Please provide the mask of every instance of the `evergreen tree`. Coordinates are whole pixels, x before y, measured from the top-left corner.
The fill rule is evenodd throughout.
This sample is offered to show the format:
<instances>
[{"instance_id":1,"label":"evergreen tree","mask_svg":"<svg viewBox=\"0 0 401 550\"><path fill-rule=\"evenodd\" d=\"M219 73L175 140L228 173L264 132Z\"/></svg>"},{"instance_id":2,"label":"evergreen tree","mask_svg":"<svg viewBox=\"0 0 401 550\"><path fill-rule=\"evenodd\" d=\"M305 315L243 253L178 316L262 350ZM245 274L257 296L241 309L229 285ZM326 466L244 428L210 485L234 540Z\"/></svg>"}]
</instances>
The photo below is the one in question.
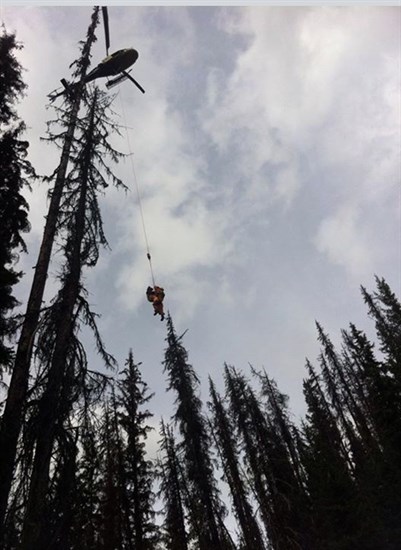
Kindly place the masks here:
<instances>
[{"instance_id":1,"label":"evergreen tree","mask_svg":"<svg viewBox=\"0 0 401 550\"><path fill-rule=\"evenodd\" d=\"M124 511L124 505L125 477L121 467L122 463L122 455L121 451L122 445L121 436L119 432L113 403L110 409L110 403L106 403L102 421L101 436L101 442L99 446L99 451L102 457L101 471L99 483L99 517L96 548L103 550L123 549L131 547L124 545L127 524Z\"/></svg>"},{"instance_id":2,"label":"evergreen tree","mask_svg":"<svg viewBox=\"0 0 401 550\"><path fill-rule=\"evenodd\" d=\"M164 457L160 460L159 465L160 490L159 494L164 502L164 514L165 518L163 526L163 541L167 550L189 550L189 543L186 528L183 491L182 487L183 481L179 465L179 459L177 453L175 440L171 428L162 421L161 426L161 447Z\"/></svg>"},{"instance_id":3,"label":"evergreen tree","mask_svg":"<svg viewBox=\"0 0 401 550\"><path fill-rule=\"evenodd\" d=\"M304 393L308 409L304 430L305 439L307 444L304 448L303 462L307 476L307 487L313 503L313 513L319 548L335 549L362 548L358 539L359 529L357 513L356 487L349 468L346 454L347 450L341 432L331 411L316 374L308 361L309 378L304 381Z\"/></svg>"},{"instance_id":4,"label":"evergreen tree","mask_svg":"<svg viewBox=\"0 0 401 550\"><path fill-rule=\"evenodd\" d=\"M257 378L261 385L261 396L266 399L267 413L271 423L277 430L286 446L288 454L291 460L298 483L300 489L303 490L305 480L305 476L297 447L297 442L299 439L299 434L297 428L290 419L290 415L288 405L288 396L280 392L274 379L270 378L264 370L262 373L251 367L252 374Z\"/></svg>"},{"instance_id":5,"label":"evergreen tree","mask_svg":"<svg viewBox=\"0 0 401 550\"><path fill-rule=\"evenodd\" d=\"M365 389L366 400L379 445L379 451L372 454L364 477L365 487L369 492L369 497L373 499L371 507L375 509L380 531L380 538L384 541L385 547L392 550L400 546L401 540L401 418L401 304L384 279L376 278L377 291L370 295L362 286L362 295L368 307L369 314L375 322L377 336L382 354L381 361L375 358L364 335L354 329L348 342L352 351L360 360L360 369Z\"/></svg>"},{"instance_id":6,"label":"evergreen tree","mask_svg":"<svg viewBox=\"0 0 401 550\"><path fill-rule=\"evenodd\" d=\"M65 262L61 276L62 287L50 310L44 326L41 330L39 343L40 359L48 366L47 385L40 402L39 429L23 534L23 546L30 544L44 531L46 494L48 489L48 474L57 426L63 415L63 410L68 404L61 397L68 394L68 383L71 378L70 373L82 372L80 359L83 353L76 353L77 348L81 350L77 337L80 320L94 329L98 344L98 348L108 366L112 366L112 358L105 352L97 332L95 320L83 295L82 282L82 271L84 266L94 266L97 261L100 245L106 245L97 198L97 193L109 185L97 166L104 167L104 156L110 153L114 159L117 154L106 142L106 112L110 101L95 88L89 107L89 111L82 124L83 130L82 136L77 142L76 156L72 158L73 168L68 177L66 198L62 203L63 207L59 225L65 232L63 248L65 255ZM111 177L116 185L122 185L107 168L106 177Z\"/></svg>"},{"instance_id":7,"label":"evergreen tree","mask_svg":"<svg viewBox=\"0 0 401 550\"><path fill-rule=\"evenodd\" d=\"M86 403L82 410L82 416L80 420L80 437L81 451L77 457L75 491L75 499L72 506L73 516L71 524L71 550L97 550L100 530L99 512L100 508L100 473L102 458L99 448L99 442L100 422L96 406L88 406Z\"/></svg>"},{"instance_id":8,"label":"evergreen tree","mask_svg":"<svg viewBox=\"0 0 401 550\"><path fill-rule=\"evenodd\" d=\"M7 33L4 27L0 36L0 216L0 378L4 367L11 367L13 357L12 348L6 343L15 334L15 325L9 315L12 310L18 303L12 292L12 288L18 281L23 273L15 271L13 264L17 257L16 251L21 250L26 251L25 243L22 237L22 233L27 232L30 228L28 220L28 205L21 192L28 185L28 178L34 175L33 168L26 159L29 142L20 139L25 130L25 124L20 121L15 111L14 105L23 94L26 87L22 79L22 68L17 59L15 54L22 46L17 43L15 34Z\"/></svg>"},{"instance_id":9,"label":"evergreen tree","mask_svg":"<svg viewBox=\"0 0 401 550\"><path fill-rule=\"evenodd\" d=\"M303 488L299 483L297 474L279 430L263 411L255 394L244 377L233 369L226 366L225 371L226 384L234 419L244 443L244 451L249 473L260 508L261 515L270 541L275 550L294 549L301 547L313 548L313 539L309 522L309 503Z\"/></svg>"},{"instance_id":10,"label":"evergreen tree","mask_svg":"<svg viewBox=\"0 0 401 550\"><path fill-rule=\"evenodd\" d=\"M381 350L385 355L387 367L394 376L398 383L399 390L401 386L401 304L384 279L380 279L376 276L377 293L369 294L364 287L361 287L363 297L369 309L369 314L375 321L378 339L381 345Z\"/></svg>"},{"instance_id":11,"label":"evergreen tree","mask_svg":"<svg viewBox=\"0 0 401 550\"><path fill-rule=\"evenodd\" d=\"M46 548L49 550L70 550L72 543L71 534L72 536L71 526L73 521L73 517L77 486L77 458L78 452L77 441L78 431L74 426L70 425L67 429L60 430L57 440L57 448L53 462L53 470L49 486L50 501L48 506L47 523Z\"/></svg>"},{"instance_id":12,"label":"evergreen tree","mask_svg":"<svg viewBox=\"0 0 401 550\"><path fill-rule=\"evenodd\" d=\"M130 351L126 363L126 367L122 372L123 377L118 383L120 394L117 398L118 413L119 423L122 429L126 443L123 448L123 455L126 489L126 495L130 528L132 535L132 547L136 550L149 550L155 548L157 535L156 528L153 520L154 514L153 510L154 496L152 489L154 477L154 463L146 457L146 440L151 427L145 422L153 416L148 410L143 408L153 395L148 393L148 386L142 379L138 364L134 362L132 351Z\"/></svg>"},{"instance_id":13,"label":"evergreen tree","mask_svg":"<svg viewBox=\"0 0 401 550\"><path fill-rule=\"evenodd\" d=\"M359 411L348 381L345 375L345 369L340 357L336 352L328 336L323 331L322 327L317 322L318 338L323 346L319 359L323 379L325 383L327 393L339 427L344 434L344 438L349 444L349 452L345 452L350 469L355 473L356 469L362 465L365 457L364 445L355 428L361 427L360 424L364 422ZM362 426L363 432L366 426Z\"/></svg>"},{"instance_id":14,"label":"evergreen tree","mask_svg":"<svg viewBox=\"0 0 401 550\"><path fill-rule=\"evenodd\" d=\"M343 331L344 355L348 370L351 374L350 381L364 421L365 430L361 431L363 444L366 450L363 464L359 465L356 471L356 480L358 491L359 507L363 524L362 530L371 547L396 548L400 542L400 535L397 527L400 523L398 516L400 508L399 496L400 488L396 481L399 476L394 458L390 435L394 429L400 429L401 414L395 405L393 386L393 379L385 374L385 370L375 357L373 344L369 341L364 333L351 324L349 331Z\"/></svg>"},{"instance_id":15,"label":"evergreen tree","mask_svg":"<svg viewBox=\"0 0 401 550\"><path fill-rule=\"evenodd\" d=\"M263 464L266 458L259 446L255 432L252 425L252 419L246 406L246 389L247 385L245 379L234 371L232 367L225 365L225 379L226 393L230 403L229 409L231 421L235 427L235 433L242 445L244 460L249 481L257 500L259 514L263 523L266 533L271 542L273 538L272 533L273 525L271 515L271 510L265 476L263 472Z\"/></svg>"},{"instance_id":16,"label":"evergreen tree","mask_svg":"<svg viewBox=\"0 0 401 550\"><path fill-rule=\"evenodd\" d=\"M177 395L177 407L174 417L179 426L183 440L179 447L183 451L184 468L188 491L191 528L191 536L197 539L197 549L204 550L211 548L218 550L233 549L233 544L223 523L224 509L220 499L216 481L214 475L212 459L210 454L211 444L211 439L207 429L207 423L202 411L202 403L197 394L199 381L192 366L188 364L188 354L181 342L182 338L177 336L170 315L167 319L167 338L168 346L165 352L164 370L168 373L169 390L173 389Z\"/></svg>"},{"instance_id":17,"label":"evergreen tree","mask_svg":"<svg viewBox=\"0 0 401 550\"><path fill-rule=\"evenodd\" d=\"M217 440L226 480L230 488L231 495L233 502L234 512L239 524L241 534L240 541L240 548L259 550L264 550L265 546L260 528L255 518L255 514L249 501L248 491L240 470L240 460L239 453L235 444L233 427L224 408L222 400L215 387L211 379L209 379L210 389L210 393L212 401L210 405L213 416L213 428Z\"/></svg>"},{"instance_id":18,"label":"evergreen tree","mask_svg":"<svg viewBox=\"0 0 401 550\"><path fill-rule=\"evenodd\" d=\"M67 131L62 134L63 143L60 163L54 174L54 184L42 240L26 311L18 343L5 409L0 430L0 447L2 451L0 458L0 542L2 538L4 520L12 481L19 435L21 431L21 425L28 387L30 367L35 333L37 329L53 243L59 216L60 203L63 193L69 158L78 114L84 87L84 81L90 61L90 55L92 44L96 40L94 32L97 25L99 8L95 7L93 13L91 23L88 29L86 42L82 43L82 54L77 63L74 77L78 79L75 95L72 99L68 112Z\"/></svg>"},{"instance_id":19,"label":"evergreen tree","mask_svg":"<svg viewBox=\"0 0 401 550\"><path fill-rule=\"evenodd\" d=\"M380 453L380 448L378 436L375 425L373 409L369 397L369 385L367 371L373 368L377 372L378 364L374 355L374 345L368 341L367 337L362 331L358 331L354 325L350 324L350 330L342 330L342 358L341 362L348 392L352 397L352 415L354 422L367 455Z\"/></svg>"}]
</instances>

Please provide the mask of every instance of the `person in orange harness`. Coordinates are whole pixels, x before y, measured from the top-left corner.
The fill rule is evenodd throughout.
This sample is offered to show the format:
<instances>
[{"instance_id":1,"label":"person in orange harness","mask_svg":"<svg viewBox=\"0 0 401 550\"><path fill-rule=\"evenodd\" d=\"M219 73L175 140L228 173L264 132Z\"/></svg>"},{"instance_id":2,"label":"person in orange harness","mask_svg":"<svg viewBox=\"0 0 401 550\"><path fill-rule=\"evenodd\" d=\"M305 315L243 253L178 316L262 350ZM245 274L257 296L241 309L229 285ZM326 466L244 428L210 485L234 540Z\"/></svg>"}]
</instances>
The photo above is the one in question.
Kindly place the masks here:
<instances>
[{"instance_id":1,"label":"person in orange harness","mask_svg":"<svg viewBox=\"0 0 401 550\"><path fill-rule=\"evenodd\" d=\"M146 293L148 301L152 302L154 310L154 315L160 314L162 322L164 319L164 313L163 302L165 295L163 288L156 285L154 288L148 286Z\"/></svg>"}]
</instances>

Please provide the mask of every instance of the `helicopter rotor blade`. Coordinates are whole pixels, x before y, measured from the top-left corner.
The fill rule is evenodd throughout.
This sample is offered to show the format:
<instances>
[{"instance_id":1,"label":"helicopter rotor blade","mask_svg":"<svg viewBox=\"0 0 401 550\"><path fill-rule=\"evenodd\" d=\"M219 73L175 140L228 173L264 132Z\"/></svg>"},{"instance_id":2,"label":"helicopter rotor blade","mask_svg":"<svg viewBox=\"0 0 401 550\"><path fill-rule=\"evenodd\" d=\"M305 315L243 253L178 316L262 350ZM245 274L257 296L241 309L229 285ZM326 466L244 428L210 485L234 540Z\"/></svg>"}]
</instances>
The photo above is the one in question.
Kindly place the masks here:
<instances>
[{"instance_id":1,"label":"helicopter rotor blade","mask_svg":"<svg viewBox=\"0 0 401 550\"><path fill-rule=\"evenodd\" d=\"M145 93L145 91L142 87L128 72L124 71L122 71L123 74L137 86L142 93Z\"/></svg>"},{"instance_id":2,"label":"helicopter rotor blade","mask_svg":"<svg viewBox=\"0 0 401 550\"><path fill-rule=\"evenodd\" d=\"M108 12L107 7L102 7L102 11L104 27L105 36L106 50L106 54L109 55L110 39L109 31Z\"/></svg>"}]
</instances>

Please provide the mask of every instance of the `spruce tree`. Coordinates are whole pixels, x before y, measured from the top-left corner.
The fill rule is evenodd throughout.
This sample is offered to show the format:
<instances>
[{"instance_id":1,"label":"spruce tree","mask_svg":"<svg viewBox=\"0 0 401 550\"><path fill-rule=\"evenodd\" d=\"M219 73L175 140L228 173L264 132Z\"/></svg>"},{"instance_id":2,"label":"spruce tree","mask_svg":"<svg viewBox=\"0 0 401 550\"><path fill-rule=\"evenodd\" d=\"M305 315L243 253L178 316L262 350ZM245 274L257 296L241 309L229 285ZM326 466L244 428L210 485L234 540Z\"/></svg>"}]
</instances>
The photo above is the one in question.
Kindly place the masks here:
<instances>
[{"instance_id":1,"label":"spruce tree","mask_svg":"<svg viewBox=\"0 0 401 550\"><path fill-rule=\"evenodd\" d=\"M143 381L139 367L134 361L132 351L130 351L126 362L126 366L118 383L119 393L116 400L118 411L119 424L123 432L123 438L126 442L123 447L123 457L125 477L128 520L132 534L132 547L138 550L152 550L155 546L157 535L157 530L153 520L154 514L153 507L154 501L153 484L155 473L154 463L146 457L146 441L148 433L153 429L146 423L153 415L144 407L154 394L149 394L147 384Z\"/></svg>"},{"instance_id":2,"label":"spruce tree","mask_svg":"<svg viewBox=\"0 0 401 550\"><path fill-rule=\"evenodd\" d=\"M90 55L92 44L96 40L95 31L99 18L98 13L100 8L94 7L91 23L88 29L86 42L81 43L82 47L81 55L76 64L76 69L73 76L79 81L68 111L67 131L62 134L63 142L60 163L54 174L54 186L51 194L49 208L40 249L23 324L19 339L4 413L0 430L0 447L2 451L0 458L0 542L2 537L4 519L12 480L18 442L28 387L29 375L34 339L38 324L53 243L56 232L59 215L60 203L63 193L69 158L78 114L84 88L84 81L90 61Z\"/></svg>"},{"instance_id":3,"label":"spruce tree","mask_svg":"<svg viewBox=\"0 0 401 550\"><path fill-rule=\"evenodd\" d=\"M100 550L123 549L133 547L124 546L124 541L127 524L124 512L124 505L125 477L121 467L122 463L122 443L114 408L115 404L106 402L103 414L99 448L102 458L100 478L98 487L99 495L99 520L97 524L97 543L96 547Z\"/></svg>"},{"instance_id":4,"label":"spruce tree","mask_svg":"<svg viewBox=\"0 0 401 550\"><path fill-rule=\"evenodd\" d=\"M78 435L78 430L71 424L60 431L57 440L57 450L54 457L53 464L53 470L49 486L49 501L46 529L47 527L46 544L47 550L70 550L72 545L72 532L71 527L73 518L77 487L77 457L79 450L77 443Z\"/></svg>"},{"instance_id":5,"label":"spruce tree","mask_svg":"<svg viewBox=\"0 0 401 550\"><path fill-rule=\"evenodd\" d=\"M401 387L401 305L395 294L391 290L385 279L376 278L377 291L372 294L368 293L364 287L360 287L365 302L368 306L370 316L375 322L377 334L380 344L380 350L384 353L386 366L393 375L397 383L399 391Z\"/></svg>"},{"instance_id":6,"label":"spruce tree","mask_svg":"<svg viewBox=\"0 0 401 550\"><path fill-rule=\"evenodd\" d=\"M346 453L350 469L355 473L357 468L361 466L365 457L365 452L363 442L357 430L363 420L359 411L348 381L345 375L345 368L339 354L335 351L334 347L329 338L323 331L322 327L317 322L318 338L323 347L319 356L319 362L329 401L339 426L344 435L344 440L348 442L350 448L350 452Z\"/></svg>"},{"instance_id":7,"label":"spruce tree","mask_svg":"<svg viewBox=\"0 0 401 550\"><path fill-rule=\"evenodd\" d=\"M165 352L164 371L167 372L169 385L168 390L173 390L177 393L175 418L183 439L178 448L183 452L184 468L188 491L191 527L191 536L196 539L199 550L206 550L211 548L224 550L233 548L233 543L226 530L223 521L225 511L220 499L210 452L211 446L211 438L208 432L206 419L202 411L202 403L197 394L199 385L199 381L192 366L188 362L188 354L181 342L182 338L176 335L171 317L167 317L167 339L168 345Z\"/></svg>"},{"instance_id":8,"label":"spruce tree","mask_svg":"<svg viewBox=\"0 0 401 550\"><path fill-rule=\"evenodd\" d=\"M264 370L262 373L251 367L252 374L257 378L261 385L260 392L266 403L267 413L271 423L280 435L287 448L288 454L291 460L300 490L302 491L304 485L305 477L300 457L297 448L297 442L299 438L299 434L297 428L291 420L288 405L288 396L280 392L274 379L270 378Z\"/></svg>"},{"instance_id":9,"label":"spruce tree","mask_svg":"<svg viewBox=\"0 0 401 550\"><path fill-rule=\"evenodd\" d=\"M212 413L212 420L214 433L217 440L226 481L229 486L235 515L240 527L240 548L247 548L257 550L264 550L265 546L260 528L256 520L254 511L249 500L249 493L242 475L240 467L240 457L234 437L234 431L220 396L216 390L214 384L209 378L211 401L210 406Z\"/></svg>"},{"instance_id":10,"label":"spruce tree","mask_svg":"<svg viewBox=\"0 0 401 550\"><path fill-rule=\"evenodd\" d=\"M273 524L271 514L271 510L267 480L263 472L263 465L265 458L262 451L259 447L258 440L252 425L252 419L246 404L246 397L247 385L244 376L238 374L232 367L225 365L225 369L224 376L225 380L226 394L230 404L229 406L230 418L235 428L235 435L241 443L247 476L251 487L257 500L259 514L264 526L265 531L270 541L274 538L272 534Z\"/></svg>"},{"instance_id":11,"label":"spruce tree","mask_svg":"<svg viewBox=\"0 0 401 550\"><path fill-rule=\"evenodd\" d=\"M71 526L71 550L96 550L98 546L98 536L100 529L99 513L100 507L100 472L103 455L101 455L99 448L100 447L99 436L101 424L98 411L100 403L96 402L94 405L84 404L80 418L80 452L77 457L75 491L75 499L72 507L73 515Z\"/></svg>"},{"instance_id":12,"label":"spruce tree","mask_svg":"<svg viewBox=\"0 0 401 550\"><path fill-rule=\"evenodd\" d=\"M76 353L77 346L81 349L77 339L80 321L88 325L95 331L99 350L108 366L112 366L112 358L105 352L97 330L95 320L84 297L85 292L82 286L82 271L85 266L92 267L96 264L99 253L99 245L106 245L97 196L108 184L100 170L105 168L104 157L108 154L114 158L118 155L108 144L106 140L107 117L106 113L111 100L100 93L96 87L90 99L87 113L82 122L82 136L77 140L76 153L72 159L73 167L68 177L59 227L64 230L62 247L65 255L65 263L60 277L62 286L50 310L44 326L41 330L38 347L41 353L40 360L48 366L47 384L40 402L39 424L41 428L38 436L23 535L23 546L30 544L44 531L46 494L48 489L48 474L57 426L63 414L63 408L67 404L61 397L68 394L65 388L71 378L69 372L80 372L82 353ZM106 177L111 180L118 186L123 184L111 175L110 169L106 169ZM83 367L87 366L84 360Z\"/></svg>"},{"instance_id":13,"label":"spruce tree","mask_svg":"<svg viewBox=\"0 0 401 550\"><path fill-rule=\"evenodd\" d=\"M376 507L379 516L382 520L382 537L386 542L387 547L392 550L401 544L401 530L400 526L401 518L401 424L401 304L384 279L376 278L377 291L371 294L361 287L363 298L368 307L369 316L374 320L381 354L380 359L366 361L363 371L366 381L368 401L375 428L383 455L374 455L380 459L376 463L375 470L380 473L380 483L378 491L373 491L377 499Z\"/></svg>"},{"instance_id":14,"label":"spruce tree","mask_svg":"<svg viewBox=\"0 0 401 550\"><path fill-rule=\"evenodd\" d=\"M393 540L395 549L400 542L399 533L397 539L398 512L400 508L399 496L400 490L396 482L399 476L393 454L390 434L400 428L401 414L395 405L392 379L385 374L385 370L374 355L374 344L369 341L365 333L358 330L351 323L349 331L343 331L345 365L350 373L350 385L353 390L364 421L364 431L360 430L362 442L366 450L363 463L358 465L356 472L356 480L358 491L359 506L363 525L362 530L365 535L366 546L390 548Z\"/></svg>"},{"instance_id":15,"label":"spruce tree","mask_svg":"<svg viewBox=\"0 0 401 550\"><path fill-rule=\"evenodd\" d=\"M324 394L317 376L308 361L309 378L304 381L304 393L308 409L304 430L305 443L303 461L307 477L307 488L312 500L313 508L313 515L318 543L318 547L336 550L351 548L362 548L357 537L359 530L357 509L356 488L348 465L347 448L341 432Z\"/></svg>"},{"instance_id":16,"label":"spruce tree","mask_svg":"<svg viewBox=\"0 0 401 550\"><path fill-rule=\"evenodd\" d=\"M309 519L309 504L303 487L299 482L296 469L292 462L279 428L264 412L257 397L244 376L236 372L234 368L225 366L225 375L227 390L230 400L233 417L244 443L244 452L249 474L260 508L261 515L264 522L269 539L274 549L295 549L301 547L313 548L313 537L311 531Z\"/></svg>"},{"instance_id":17,"label":"spruce tree","mask_svg":"<svg viewBox=\"0 0 401 550\"><path fill-rule=\"evenodd\" d=\"M21 233L29 231L28 212L28 205L21 192L24 188L29 187L29 181L34 174L33 168L27 159L28 142L21 139L25 129L24 123L19 119L15 110L15 103L24 93L26 86L22 79L22 68L16 57L16 52L23 47L17 43L15 34L7 33L4 27L0 36L0 216L0 378L3 369L11 366L13 357L12 348L6 342L15 335L15 324L10 316L11 311L18 303L14 296L12 287L20 280L22 273L14 270L14 264L17 258L17 252L21 250L26 251L26 247Z\"/></svg>"},{"instance_id":18,"label":"spruce tree","mask_svg":"<svg viewBox=\"0 0 401 550\"><path fill-rule=\"evenodd\" d=\"M183 488L182 489L183 481L176 446L175 439L171 428L162 421L161 424L161 432L162 438L160 446L163 456L160 460L158 465L160 484L159 496L163 499L164 505L163 542L168 550L189 550L189 538L187 533L185 516Z\"/></svg>"}]
</instances>

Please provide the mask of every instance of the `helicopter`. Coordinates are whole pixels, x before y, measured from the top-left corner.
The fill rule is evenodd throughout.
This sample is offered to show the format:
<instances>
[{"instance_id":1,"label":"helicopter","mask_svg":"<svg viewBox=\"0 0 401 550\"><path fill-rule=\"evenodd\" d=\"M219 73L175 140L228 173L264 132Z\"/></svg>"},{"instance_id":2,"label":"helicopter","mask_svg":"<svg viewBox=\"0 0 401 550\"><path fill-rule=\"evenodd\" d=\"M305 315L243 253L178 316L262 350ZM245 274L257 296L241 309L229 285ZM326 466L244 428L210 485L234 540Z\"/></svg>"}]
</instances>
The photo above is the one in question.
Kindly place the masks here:
<instances>
[{"instance_id":1,"label":"helicopter","mask_svg":"<svg viewBox=\"0 0 401 550\"><path fill-rule=\"evenodd\" d=\"M110 88L127 79L134 83L142 93L146 93L143 88L129 73L127 69L135 63L138 58L138 51L132 48L127 48L119 50L110 55L108 53L110 45L108 18L107 7L102 7L107 57L105 58L85 77L84 82L87 83L99 78L103 78L117 75L115 79L110 80L106 83L106 87ZM64 78L60 80L65 89L61 92L56 94L50 94L49 97L53 100L67 92L73 94L75 83L69 83Z\"/></svg>"}]
</instances>

